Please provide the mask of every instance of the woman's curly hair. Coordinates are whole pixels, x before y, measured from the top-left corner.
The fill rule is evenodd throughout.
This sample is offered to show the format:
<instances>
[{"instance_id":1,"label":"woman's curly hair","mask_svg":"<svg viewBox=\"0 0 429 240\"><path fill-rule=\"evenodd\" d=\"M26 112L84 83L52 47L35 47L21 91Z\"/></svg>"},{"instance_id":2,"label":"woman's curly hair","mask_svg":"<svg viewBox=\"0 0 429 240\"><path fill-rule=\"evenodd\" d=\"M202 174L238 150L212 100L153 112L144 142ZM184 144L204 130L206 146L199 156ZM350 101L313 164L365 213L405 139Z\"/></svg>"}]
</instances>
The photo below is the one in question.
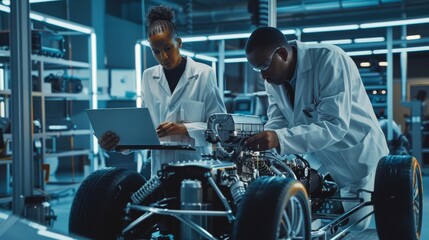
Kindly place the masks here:
<instances>
[{"instance_id":1,"label":"woman's curly hair","mask_svg":"<svg viewBox=\"0 0 429 240\"><path fill-rule=\"evenodd\" d=\"M146 23L148 27L148 33L147 33L149 37L153 35L161 33L166 31L170 31L173 34L177 34L176 27L174 23L175 19L174 11L169 7L164 5L159 5L161 6L152 6L148 9L148 13L146 17Z\"/></svg>"}]
</instances>

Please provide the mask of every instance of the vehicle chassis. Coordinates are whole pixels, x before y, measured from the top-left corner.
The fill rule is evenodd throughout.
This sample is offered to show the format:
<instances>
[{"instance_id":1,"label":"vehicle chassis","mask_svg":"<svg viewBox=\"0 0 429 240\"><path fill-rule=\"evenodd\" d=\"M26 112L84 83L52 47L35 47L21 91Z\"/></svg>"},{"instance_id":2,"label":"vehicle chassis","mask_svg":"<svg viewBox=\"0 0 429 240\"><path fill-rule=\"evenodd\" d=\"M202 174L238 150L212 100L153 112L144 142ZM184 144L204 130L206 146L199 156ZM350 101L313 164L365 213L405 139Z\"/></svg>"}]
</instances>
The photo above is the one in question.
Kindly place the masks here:
<instances>
[{"instance_id":1,"label":"vehicle chassis","mask_svg":"<svg viewBox=\"0 0 429 240\"><path fill-rule=\"evenodd\" d=\"M374 213L379 239L420 239L422 220L422 176L417 160L411 156L385 156L379 162L376 173L374 191L360 190L371 194L371 201L364 201L360 196L345 198L339 196L337 186L328 175L323 176L299 155L287 158L278 155L273 151L262 152L243 146L246 138L263 130L263 125L259 117L230 114L215 114L210 117L205 135L208 142L216 145L213 155L205 156L200 160L181 161L164 165L162 169L147 181L138 173L129 170L108 168L99 170L91 174L81 185L72 204L69 225L70 232L97 239L228 239L340 239L346 235L356 226ZM349 217L361 210L372 206L375 208L353 223L349 221ZM345 212L341 204L347 201L357 202L355 206ZM337 203L339 212L325 207L327 203ZM391 219L404 219L407 223L396 221ZM113 209L106 212L103 208Z\"/></svg>"}]
</instances>

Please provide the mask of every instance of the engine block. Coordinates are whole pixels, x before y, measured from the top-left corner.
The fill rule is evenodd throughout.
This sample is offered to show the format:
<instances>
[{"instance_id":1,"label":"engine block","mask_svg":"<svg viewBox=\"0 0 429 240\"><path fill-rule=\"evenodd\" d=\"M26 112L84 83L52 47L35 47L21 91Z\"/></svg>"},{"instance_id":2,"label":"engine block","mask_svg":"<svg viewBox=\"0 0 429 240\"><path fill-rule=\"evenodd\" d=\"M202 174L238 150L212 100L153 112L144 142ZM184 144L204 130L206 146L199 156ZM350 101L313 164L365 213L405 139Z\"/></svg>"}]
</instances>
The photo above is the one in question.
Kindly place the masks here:
<instances>
[{"instance_id":1,"label":"engine block","mask_svg":"<svg viewBox=\"0 0 429 240\"><path fill-rule=\"evenodd\" d=\"M261 118L257 116L253 116L236 114L214 114L210 116L207 124L206 139L209 142L214 144L219 142L224 143L233 143L257 133L263 131L263 124Z\"/></svg>"}]
</instances>

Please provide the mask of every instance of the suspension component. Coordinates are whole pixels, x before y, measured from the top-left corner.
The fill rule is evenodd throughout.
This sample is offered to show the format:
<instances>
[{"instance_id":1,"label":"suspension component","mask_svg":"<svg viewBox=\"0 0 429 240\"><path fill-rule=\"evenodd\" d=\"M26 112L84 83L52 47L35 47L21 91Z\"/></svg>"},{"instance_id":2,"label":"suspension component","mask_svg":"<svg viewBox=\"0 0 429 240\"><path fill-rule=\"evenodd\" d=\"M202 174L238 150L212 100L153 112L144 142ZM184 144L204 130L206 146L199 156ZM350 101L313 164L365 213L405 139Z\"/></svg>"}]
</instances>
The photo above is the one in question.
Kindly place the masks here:
<instances>
[{"instance_id":1,"label":"suspension component","mask_svg":"<svg viewBox=\"0 0 429 240\"><path fill-rule=\"evenodd\" d=\"M257 161L256 164L257 169L259 172L259 176L273 176L275 175L272 170L267 164L265 161Z\"/></svg>"},{"instance_id":2,"label":"suspension component","mask_svg":"<svg viewBox=\"0 0 429 240\"><path fill-rule=\"evenodd\" d=\"M237 181L233 183L232 183L230 187L230 191L233 198L236 206L238 206L246 191L245 186L244 188L244 183L241 181Z\"/></svg>"},{"instance_id":3,"label":"suspension component","mask_svg":"<svg viewBox=\"0 0 429 240\"><path fill-rule=\"evenodd\" d=\"M131 201L132 199L133 204L138 204L142 202L143 202L144 199L150 195L157 189L158 189L161 184L160 178L159 177L155 175L156 176L151 177L151 179L147 182L137 191L131 196Z\"/></svg>"}]
</instances>

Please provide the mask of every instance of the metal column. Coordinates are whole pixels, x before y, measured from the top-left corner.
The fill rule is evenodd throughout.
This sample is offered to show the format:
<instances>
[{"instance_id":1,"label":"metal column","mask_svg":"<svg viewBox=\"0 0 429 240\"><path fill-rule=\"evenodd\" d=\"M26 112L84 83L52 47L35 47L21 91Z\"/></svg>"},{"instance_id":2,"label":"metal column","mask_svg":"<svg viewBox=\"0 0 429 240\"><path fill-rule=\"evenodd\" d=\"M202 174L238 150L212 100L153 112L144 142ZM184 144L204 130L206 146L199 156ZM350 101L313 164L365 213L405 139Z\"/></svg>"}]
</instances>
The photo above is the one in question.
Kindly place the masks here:
<instances>
[{"instance_id":1,"label":"metal column","mask_svg":"<svg viewBox=\"0 0 429 240\"><path fill-rule=\"evenodd\" d=\"M421 113L422 115L421 109L422 111L421 102L419 101L412 101L410 102L411 110L411 114L410 118L411 122L410 122L412 130L412 154L418 161L420 165L421 167L423 163L422 146L422 124Z\"/></svg>"},{"instance_id":2,"label":"metal column","mask_svg":"<svg viewBox=\"0 0 429 240\"><path fill-rule=\"evenodd\" d=\"M147 69L147 51L146 47L143 47L143 57L142 62L143 60L142 66L143 70ZM143 1L145 0L141 1L142 15L142 22L144 23L146 20L146 13L147 15L145 1ZM147 38L147 35L145 26L142 26L142 34L143 38ZM171 7L174 7L172 6L173 4L171 3L167 4ZM142 72L139 73L142 74ZM179 7L178 5L177 7Z\"/></svg>"},{"instance_id":3,"label":"metal column","mask_svg":"<svg viewBox=\"0 0 429 240\"><path fill-rule=\"evenodd\" d=\"M401 101L407 101L407 53L406 51L402 51L400 54L400 59L401 79ZM407 26L405 25L401 27L402 34L401 32L401 38L403 42L401 45L402 48L405 48L407 46L406 42L407 30Z\"/></svg>"},{"instance_id":4,"label":"metal column","mask_svg":"<svg viewBox=\"0 0 429 240\"><path fill-rule=\"evenodd\" d=\"M388 125L387 138L390 142L393 138L393 130L392 126L393 118L393 51L392 53L393 45L393 34L392 27L388 27L387 30L387 84L387 113Z\"/></svg>"},{"instance_id":5,"label":"metal column","mask_svg":"<svg viewBox=\"0 0 429 240\"><path fill-rule=\"evenodd\" d=\"M12 128L13 160L13 214L24 216L25 198L32 195L34 166L33 159L31 112L32 108L31 89L31 39L29 14L30 6L28 1L11 1L11 11L10 20L11 34L10 38L11 48L11 74L12 84L11 91L13 107L12 108Z\"/></svg>"},{"instance_id":6,"label":"metal column","mask_svg":"<svg viewBox=\"0 0 429 240\"><path fill-rule=\"evenodd\" d=\"M217 75L218 80L218 84L221 94L222 101L224 98L224 93L225 89L224 82L225 62L224 63L225 55L225 40L220 40L219 43L219 48L218 67L218 77Z\"/></svg>"},{"instance_id":7,"label":"metal column","mask_svg":"<svg viewBox=\"0 0 429 240\"><path fill-rule=\"evenodd\" d=\"M268 3L268 26L273 27L277 27L277 0L269 0Z\"/></svg>"},{"instance_id":8,"label":"metal column","mask_svg":"<svg viewBox=\"0 0 429 240\"><path fill-rule=\"evenodd\" d=\"M91 75L90 80L90 98L91 96L90 107L92 109L98 109L97 86L97 41L96 34L92 31L90 34L88 41L89 41L89 58ZM98 161L98 157L99 147L97 139L94 135L91 139L90 143L92 147L93 153L93 159L90 165L90 171L92 172L98 170L99 166Z\"/></svg>"}]
</instances>

